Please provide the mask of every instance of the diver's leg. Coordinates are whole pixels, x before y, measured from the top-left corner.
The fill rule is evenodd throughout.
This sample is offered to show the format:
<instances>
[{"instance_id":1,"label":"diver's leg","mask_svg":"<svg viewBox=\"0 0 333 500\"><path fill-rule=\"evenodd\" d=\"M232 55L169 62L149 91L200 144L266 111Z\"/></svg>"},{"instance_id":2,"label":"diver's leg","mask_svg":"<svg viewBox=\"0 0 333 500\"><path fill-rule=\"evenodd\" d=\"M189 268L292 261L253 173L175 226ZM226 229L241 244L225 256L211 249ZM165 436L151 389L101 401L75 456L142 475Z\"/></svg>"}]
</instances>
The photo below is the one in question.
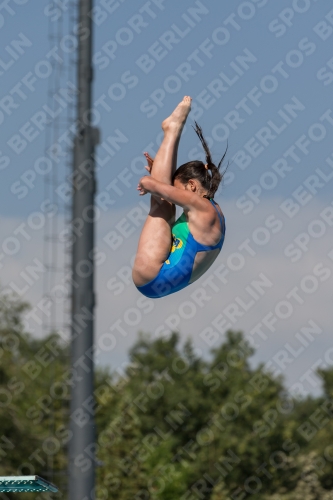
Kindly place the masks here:
<instances>
[{"instance_id":1,"label":"diver's leg","mask_svg":"<svg viewBox=\"0 0 333 500\"><path fill-rule=\"evenodd\" d=\"M171 243L171 227L174 221L175 215L175 206L172 204L158 197L151 196L151 208L141 233L136 256L133 268L133 280L136 286L141 286L147 283L156 277L163 263L167 258L170 251ZM185 96L183 100L172 113L162 124L162 128L164 132L164 138L156 155L151 172L152 177L164 183L171 184L173 174L176 168L177 154L180 137L187 117L190 110L191 98Z\"/></svg>"}]
</instances>

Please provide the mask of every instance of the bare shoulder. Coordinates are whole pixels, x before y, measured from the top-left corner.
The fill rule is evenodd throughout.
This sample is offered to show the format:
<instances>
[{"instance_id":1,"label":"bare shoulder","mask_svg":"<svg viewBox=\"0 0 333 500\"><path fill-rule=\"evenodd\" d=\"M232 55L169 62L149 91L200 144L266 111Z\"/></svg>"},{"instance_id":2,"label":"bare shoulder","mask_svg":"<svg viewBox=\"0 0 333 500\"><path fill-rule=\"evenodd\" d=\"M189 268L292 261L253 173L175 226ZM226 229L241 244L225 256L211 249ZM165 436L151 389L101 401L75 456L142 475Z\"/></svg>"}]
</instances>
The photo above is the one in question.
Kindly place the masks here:
<instances>
[{"instance_id":1,"label":"bare shoulder","mask_svg":"<svg viewBox=\"0 0 333 500\"><path fill-rule=\"evenodd\" d=\"M217 211L221 216L225 216L224 215L221 208L218 203L211 199L205 198L200 198L200 209L204 212L209 216L213 218L215 218L217 214Z\"/></svg>"},{"instance_id":2,"label":"bare shoulder","mask_svg":"<svg viewBox=\"0 0 333 500\"><path fill-rule=\"evenodd\" d=\"M214 202L215 207L219 214L224 218L224 214L221 208L218 203Z\"/></svg>"},{"instance_id":3,"label":"bare shoulder","mask_svg":"<svg viewBox=\"0 0 333 500\"><path fill-rule=\"evenodd\" d=\"M223 213L219 205L215 202L212 203L211 201L205 198L201 198L199 203L191 208L188 212L188 221L196 226L196 227L201 228L209 229L216 225L220 229L220 219L218 216L219 213L222 217L224 217Z\"/></svg>"},{"instance_id":4,"label":"bare shoulder","mask_svg":"<svg viewBox=\"0 0 333 500\"><path fill-rule=\"evenodd\" d=\"M202 198L202 201L205 206L203 210L189 210L187 214L189 228L195 240L202 244L209 245L215 245L220 241L223 228L222 229L219 215L223 216L223 212L217 204L213 204L210 200Z\"/></svg>"}]
</instances>

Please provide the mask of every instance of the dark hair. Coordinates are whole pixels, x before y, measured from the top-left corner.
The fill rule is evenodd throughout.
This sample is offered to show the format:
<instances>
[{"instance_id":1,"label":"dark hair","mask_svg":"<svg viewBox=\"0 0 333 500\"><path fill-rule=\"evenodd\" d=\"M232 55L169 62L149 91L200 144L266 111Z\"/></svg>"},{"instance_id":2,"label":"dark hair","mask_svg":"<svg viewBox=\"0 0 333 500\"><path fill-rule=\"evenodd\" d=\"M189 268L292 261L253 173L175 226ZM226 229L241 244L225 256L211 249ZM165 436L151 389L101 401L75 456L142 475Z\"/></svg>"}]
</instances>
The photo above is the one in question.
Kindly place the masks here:
<instances>
[{"instance_id":1,"label":"dark hair","mask_svg":"<svg viewBox=\"0 0 333 500\"><path fill-rule=\"evenodd\" d=\"M213 162L209 148L206 141L203 136L202 129L195 120L195 127L193 127L200 140L206 155L206 164L208 169L202 161L191 161L184 164L179 167L174 174L172 181L176 179L180 180L182 183L187 184L190 179L196 179L200 182L204 189L207 189L209 198L213 198L219 186L228 167L228 165L222 174L220 171L220 167L227 153L228 145L217 167Z\"/></svg>"}]
</instances>

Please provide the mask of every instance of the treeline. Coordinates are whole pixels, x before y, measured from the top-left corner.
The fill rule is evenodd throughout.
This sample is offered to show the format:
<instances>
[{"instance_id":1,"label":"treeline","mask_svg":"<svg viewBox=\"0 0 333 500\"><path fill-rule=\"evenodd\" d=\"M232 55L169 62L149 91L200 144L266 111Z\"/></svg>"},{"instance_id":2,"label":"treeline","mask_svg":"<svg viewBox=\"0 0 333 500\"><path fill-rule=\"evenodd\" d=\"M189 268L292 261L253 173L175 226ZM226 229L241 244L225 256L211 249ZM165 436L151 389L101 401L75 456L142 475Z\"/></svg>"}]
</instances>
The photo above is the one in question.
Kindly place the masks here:
<instances>
[{"instance_id":1,"label":"treeline","mask_svg":"<svg viewBox=\"0 0 333 500\"><path fill-rule=\"evenodd\" d=\"M254 352L246 343L241 332L228 331L224 344L212 351L209 362L197 355L190 341L183 344L179 335L173 334L170 338L155 340L141 333L130 352L130 363L122 375L97 369L95 382L97 443L97 473L96 496L97 500L207 500L242 500L250 498L258 500L333 500L333 370L318 371L323 381L323 396L296 400L286 391L283 380L266 373L262 365L252 368L249 361ZM1 499L35 499L64 498L67 481L67 448L71 437L68 428L71 375L68 348L56 334L39 341L23 331L22 316L27 306L13 297L2 297L0 304L0 475L18 475L37 474L56 483L62 492L55 494L0 494ZM88 455L82 466L88 468L92 465Z\"/></svg>"}]
</instances>

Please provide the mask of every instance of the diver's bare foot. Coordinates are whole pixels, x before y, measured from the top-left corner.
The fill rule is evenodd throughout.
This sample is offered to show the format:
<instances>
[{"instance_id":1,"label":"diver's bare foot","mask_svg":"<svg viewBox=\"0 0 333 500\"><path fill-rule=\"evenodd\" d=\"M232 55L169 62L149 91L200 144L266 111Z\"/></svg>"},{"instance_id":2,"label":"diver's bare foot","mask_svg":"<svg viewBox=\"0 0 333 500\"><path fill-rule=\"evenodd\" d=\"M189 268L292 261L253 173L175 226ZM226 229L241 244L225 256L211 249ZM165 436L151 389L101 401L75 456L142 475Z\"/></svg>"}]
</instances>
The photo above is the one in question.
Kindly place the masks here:
<instances>
[{"instance_id":1,"label":"diver's bare foot","mask_svg":"<svg viewBox=\"0 0 333 500\"><path fill-rule=\"evenodd\" d=\"M162 128L164 132L171 131L175 132L180 134L186 121L188 115L190 111L192 98L188 96L185 96L172 113L169 117L162 122Z\"/></svg>"}]
</instances>

